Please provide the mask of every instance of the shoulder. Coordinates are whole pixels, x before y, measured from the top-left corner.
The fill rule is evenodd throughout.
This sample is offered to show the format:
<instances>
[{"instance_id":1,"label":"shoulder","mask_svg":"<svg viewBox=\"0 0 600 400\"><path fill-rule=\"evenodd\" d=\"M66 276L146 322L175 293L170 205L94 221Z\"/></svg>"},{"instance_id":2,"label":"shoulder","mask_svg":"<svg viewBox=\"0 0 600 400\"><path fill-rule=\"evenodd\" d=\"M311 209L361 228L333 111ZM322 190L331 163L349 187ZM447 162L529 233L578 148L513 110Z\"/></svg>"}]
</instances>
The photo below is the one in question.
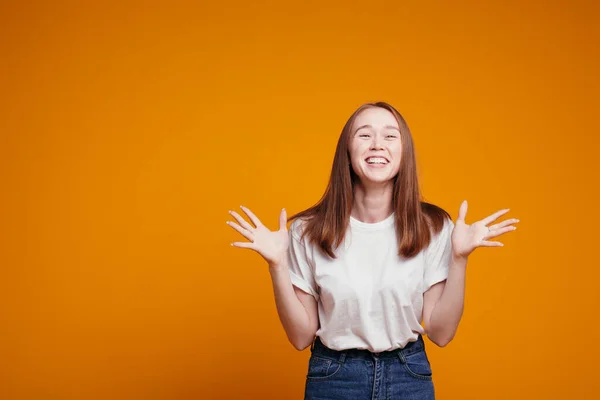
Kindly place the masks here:
<instances>
[{"instance_id":1,"label":"shoulder","mask_svg":"<svg viewBox=\"0 0 600 400\"><path fill-rule=\"evenodd\" d=\"M432 229L431 238L428 244L425 249L426 257L432 257L436 258L444 254L451 246L452 232L454 228L454 223L449 217L443 220L443 224L437 232Z\"/></svg>"},{"instance_id":2,"label":"shoulder","mask_svg":"<svg viewBox=\"0 0 600 400\"><path fill-rule=\"evenodd\" d=\"M431 233L431 236L434 237L452 230L454 226L451 215L447 211L440 207L436 205L429 203L425 202L421 202L421 209Z\"/></svg>"},{"instance_id":3,"label":"shoulder","mask_svg":"<svg viewBox=\"0 0 600 400\"><path fill-rule=\"evenodd\" d=\"M303 242L303 238L306 227L307 221L307 219L303 218L295 218L290 225L289 230L291 234L294 238L300 242Z\"/></svg>"},{"instance_id":4,"label":"shoulder","mask_svg":"<svg viewBox=\"0 0 600 400\"><path fill-rule=\"evenodd\" d=\"M301 218L295 218L290 225L289 230L295 233L301 233L304 231L306 224L306 220Z\"/></svg>"},{"instance_id":5,"label":"shoulder","mask_svg":"<svg viewBox=\"0 0 600 400\"><path fill-rule=\"evenodd\" d=\"M421 210L423 214L430 224L437 225L438 223L440 226L445 219L451 219L451 215L444 209L434 204L422 201L421 204Z\"/></svg>"},{"instance_id":6,"label":"shoulder","mask_svg":"<svg viewBox=\"0 0 600 400\"><path fill-rule=\"evenodd\" d=\"M444 221L444 223L440 232L438 235L446 235L446 236L452 233L455 224L454 223L451 218L445 218Z\"/></svg>"},{"instance_id":7,"label":"shoulder","mask_svg":"<svg viewBox=\"0 0 600 400\"><path fill-rule=\"evenodd\" d=\"M438 240L446 238L451 235L454 228L454 223L451 218L444 218L440 226L436 227L431 227L431 232L432 242Z\"/></svg>"}]
</instances>

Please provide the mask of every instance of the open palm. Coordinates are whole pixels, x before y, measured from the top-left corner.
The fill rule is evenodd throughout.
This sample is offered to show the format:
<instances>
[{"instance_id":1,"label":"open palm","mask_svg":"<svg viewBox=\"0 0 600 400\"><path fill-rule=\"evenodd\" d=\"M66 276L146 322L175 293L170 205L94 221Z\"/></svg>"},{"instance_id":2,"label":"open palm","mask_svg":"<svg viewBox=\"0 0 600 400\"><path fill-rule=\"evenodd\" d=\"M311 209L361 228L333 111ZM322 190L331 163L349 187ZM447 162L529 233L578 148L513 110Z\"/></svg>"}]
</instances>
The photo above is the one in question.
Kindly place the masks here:
<instances>
[{"instance_id":1,"label":"open palm","mask_svg":"<svg viewBox=\"0 0 600 400\"><path fill-rule=\"evenodd\" d=\"M465 200L460 207L458 216L452 234L452 249L455 257L466 257L478 247L492 247L503 246L502 242L492 241L488 240L516 229L512 224L520 222L518 219L511 219L503 221L493 225L486 226L508 212L510 209L503 209L485 218L470 225L466 224L465 220L468 206Z\"/></svg>"},{"instance_id":2,"label":"open palm","mask_svg":"<svg viewBox=\"0 0 600 400\"><path fill-rule=\"evenodd\" d=\"M250 241L248 242L235 242L231 243L232 246L251 249L257 252L266 260L269 265L281 265L286 256L289 245L289 238L286 225L287 221L286 209L282 209L279 218L279 230L272 231L262 224L258 217L256 217L252 211L245 207L239 206L249 218L254 225L253 226L233 210L228 212L236 219L238 223L227 221L227 224L233 228Z\"/></svg>"}]
</instances>

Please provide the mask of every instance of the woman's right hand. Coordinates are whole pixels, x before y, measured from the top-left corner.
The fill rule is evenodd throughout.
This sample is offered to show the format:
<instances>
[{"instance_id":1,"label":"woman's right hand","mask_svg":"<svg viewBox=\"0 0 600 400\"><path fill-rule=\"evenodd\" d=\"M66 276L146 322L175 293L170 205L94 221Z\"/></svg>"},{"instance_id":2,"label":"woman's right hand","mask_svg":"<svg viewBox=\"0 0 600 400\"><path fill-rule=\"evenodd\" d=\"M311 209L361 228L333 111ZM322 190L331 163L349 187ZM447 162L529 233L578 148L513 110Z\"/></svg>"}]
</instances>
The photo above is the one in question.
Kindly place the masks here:
<instances>
[{"instance_id":1,"label":"woman's right hand","mask_svg":"<svg viewBox=\"0 0 600 400\"><path fill-rule=\"evenodd\" d=\"M281 210L279 221L280 226L279 230L271 231L261 223L261 222L247 207L239 206L249 218L255 226L250 224L235 211L228 211L239 223L228 221L226 223L237 231L251 242L235 242L231 243L232 246L244 248L249 248L260 254L271 267L278 267L282 265L287 254L289 243L289 238L286 224L287 218L285 208Z\"/></svg>"}]
</instances>

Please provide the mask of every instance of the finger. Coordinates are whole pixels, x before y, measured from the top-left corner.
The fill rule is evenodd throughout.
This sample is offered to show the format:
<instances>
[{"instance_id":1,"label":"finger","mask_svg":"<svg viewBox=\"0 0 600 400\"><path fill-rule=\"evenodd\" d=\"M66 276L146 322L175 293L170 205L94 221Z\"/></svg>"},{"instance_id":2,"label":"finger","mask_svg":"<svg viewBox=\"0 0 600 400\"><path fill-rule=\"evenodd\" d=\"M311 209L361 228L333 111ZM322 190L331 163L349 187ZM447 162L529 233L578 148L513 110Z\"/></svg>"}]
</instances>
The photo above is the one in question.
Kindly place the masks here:
<instances>
[{"instance_id":1,"label":"finger","mask_svg":"<svg viewBox=\"0 0 600 400\"><path fill-rule=\"evenodd\" d=\"M508 219L510 220L506 220L494 225L489 226L489 227L491 230L498 229L505 227L505 226L520 222L518 219Z\"/></svg>"},{"instance_id":2,"label":"finger","mask_svg":"<svg viewBox=\"0 0 600 400\"><path fill-rule=\"evenodd\" d=\"M280 230L282 231L286 231L287 229L287 213L285 209L286 208L283 208L280 214Z\"/></svg>"},{"instance_id":3,"label":"finger","mask_svg":"<svg viewBox=\"0 0 600 400\"><path fill-rule=\"evenodd\" d=\"M482 241L481 244L481 246L486 247L500 247L504 246L504 244L500 242L494 241Z\"/></svg>"},{"instance_id":4,"label":"finger","mask_svg":"<svg viewBox=\"0 0 600 400\"><path fill-rule=\"evenodd\" d=\"M253 250L255 250L254 245L253 243L247 242L233 242L232 241L231 246L236 247L245 248L249 248Z\"/></svg>"},{"instance_id":5,"label":"finger","mask_svg":"<svg viewBox=\"0 0 600 400\"><path fill-rule=\"evenodd\" d=\"M240 206L240 207L246 214L254 224L257 227L262 226L262 224L260 220L254 214L254 213L247 208L243 206Z\"/></svg>"},{"instance_id":6,"label":"finger","mask_svg":"<svg viewBox=\"0 0 600 400\"><path fill-rule=\"evenodd\" d=\"M503 209L487 217L480 221L482 222L486 225L494 221L502 215L506 214L510 209Z\"/></svg>"},{"instance_id":7,"label":"finger","mask_svg":"<svg viewBox=\"0 0 600 400\"><path fill-rule=\"evenodd\" d=\"M235 222L227 221L226 223L237 231L241 234L246 238L252 242L254 241L254 238L252 232L248 231L248 230L241 227L237 224Z\"/></svg>"},{"instance_id":8,"label":"finger","mask_svg":"<svg viewBox=\"0 0 600 400\"><path fill-rule=\"evenodd\" d=\"M239 223L242 227L250 231L254 229L255 228L251 225L243 218L237 213L234 211L229 211L229 214L233 216Z\"/></svg>"},{"instance_id":9,"label":"finger","mask_svg":"<svg viewBox=\"0 0 600 400\"><path fill-rule=\"evenodd\" d=\"M505 233L508 232L516 230L516 227L512 226L510 226L505 228L490 230L490 232L486 235L486 239L496 237Z\"/></svg>"},{"instance_id":10,"label":"finger","mask_svg":"<svg viewBox=\"0 0 600 400\"><path fill-rule=\"evenodd\" d=\"M460 221L464 222L465 220L468 207L467 200L464 200L461 204L458 215L457 220L457 222Z\"/></svg>"}]
</instances>

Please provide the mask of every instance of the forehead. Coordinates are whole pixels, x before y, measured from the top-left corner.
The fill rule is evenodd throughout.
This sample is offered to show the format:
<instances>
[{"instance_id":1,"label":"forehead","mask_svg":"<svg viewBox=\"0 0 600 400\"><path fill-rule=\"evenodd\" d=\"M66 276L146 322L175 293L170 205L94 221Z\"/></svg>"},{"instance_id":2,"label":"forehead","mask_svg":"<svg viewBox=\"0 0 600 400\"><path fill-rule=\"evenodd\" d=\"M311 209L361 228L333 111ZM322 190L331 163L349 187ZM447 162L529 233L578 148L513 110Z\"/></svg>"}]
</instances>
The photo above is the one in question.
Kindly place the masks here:
<instances>
[{"instance_id":1,"label":"forehead","mask_svg":"<svg viewBox=\"0 0 600 400\"><path fill-rule=\"evenodd\" d=\"M377 127L389 125L394 127L399 128L397 120L391 112L383 108L379 107L370 107L361 111L355 118L353 125L354 129L364 125L370 125L374 127Z\"/></svg>"}]
</instances>

